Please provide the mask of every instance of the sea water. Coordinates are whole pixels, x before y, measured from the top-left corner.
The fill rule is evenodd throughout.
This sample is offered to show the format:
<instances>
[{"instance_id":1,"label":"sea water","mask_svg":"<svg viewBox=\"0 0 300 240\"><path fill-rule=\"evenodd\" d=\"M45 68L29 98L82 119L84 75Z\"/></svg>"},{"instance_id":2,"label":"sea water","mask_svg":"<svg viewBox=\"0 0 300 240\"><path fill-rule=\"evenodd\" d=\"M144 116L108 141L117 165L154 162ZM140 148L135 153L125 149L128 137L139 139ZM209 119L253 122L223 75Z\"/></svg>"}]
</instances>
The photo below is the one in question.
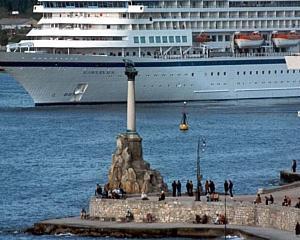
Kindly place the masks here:
<instances>
[{"instance_id":1,"label":"sea water","mask_svg":"<svg viewBox=\"0 0 300 240\"><path fill-rule=\"evenodd\" d=\"M94 192L96 183L106 183L112 155L116 146L116 135L126 131L126 104L111 104L88 106L35 107L29 95L9 76L1 73L0 78L0 183L0 239L90 239L71 236L35 236L19 233L24 229L41 220L78 215L82 207L87 208L89 199ZM300 119L296 114L300 108L300 98L293 99L193 102L188 102L186 107L190 129L184 133L178 130L184 103L162 104L137 104L137 130L143 139L143 149L144 159L150 163L151 167L159 170L170 188L172 181L180 179L184 186L187 179L196 182L197 142L199 138L206 138L206 150L199 155L202 178L214 180L218 191L223 191L223 181L230 178L234 184L234 194L255 194L258 188L279 185L279 171L290 168L292 159L299 159L300 153L299 145L300 139L299 129Z\"/></svg>"}]
</instances>

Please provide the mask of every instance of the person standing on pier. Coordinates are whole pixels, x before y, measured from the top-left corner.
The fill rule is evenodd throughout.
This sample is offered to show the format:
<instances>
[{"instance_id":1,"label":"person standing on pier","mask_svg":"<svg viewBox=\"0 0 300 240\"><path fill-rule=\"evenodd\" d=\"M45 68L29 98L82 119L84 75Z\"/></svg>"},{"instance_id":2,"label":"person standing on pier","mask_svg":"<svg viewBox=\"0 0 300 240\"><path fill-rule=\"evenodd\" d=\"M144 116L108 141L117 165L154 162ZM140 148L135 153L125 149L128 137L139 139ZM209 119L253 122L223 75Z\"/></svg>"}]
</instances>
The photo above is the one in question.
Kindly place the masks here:
<instances>
[{"instance_id":1,"label":"person standing on pier","mask_svg":"<svg viewBox=\"0 0 300 240\"><path fill-rule=\"evenodd\" d=\"M191 179L190 183L189 192L189 196L193 196L193 183Z\"/></svg>"},{"instance_id":2,"label":"person standing on pier","mask_svg":"<svg viewBox=\"0 0 300 240\"><path fill-rule=\"evenodd\" d=\"M177 196L181 196L181 184L180 180L178 180L177 185Z\"/></svg>"},{"instance_id":3,"label":"person standing on pier","mask_svg":"<svg viewBox=\"0 0 300 240\"><path fill-rule=\"evenodd\" d=\"M206 180L205 185L205 194L206 196L209 192L209 184L208 180Z\"/></svg>"},{"instance_id":4,"label":"person standing on pier","mask_svg":"<svg viewBox=\"0 0 300 240\"><path fill-rule=\"evenodd\" d=\"M228 184L227 180L225 180L224 185L224 191L226 196L228 193L229 188L229 184Z\"/></svg>"},{"instance_id":5,"label":"person standing on pier","mask_svg":"<svg viewBox=\"0 0 300 240\"><path fill-rule=\"evenodd\" d=\"M186 186L186 190L189 197L190 194L190 182L191 181L187 180Z\"/></svg>"},{"instance_id":6,"label":"person standing on pier","mask_svg":"<svg viewBox=\"0 0 300 240\"><path fill-rule=\"evenodd\" d=\"M296 160L293 160L292 163L292 172L295 173L296 172L297 164Z\"/></svg>"},{"instance_id":7,"label":"person standing on pier","mask_svg":"<svg viewBox=\"0 0 300 240\"><path fill-rule=\"evenodd\" d=\"M233 183L230 179L229 181L229 192L232 199L233 197Z\"/></svg>"},{"instance_id":8,"label":"person standing on pier","mask_svg":"<svg viewBox=\"0 0 300 240\"><path fill-rule=\"evenodd\" d=\"M172 196L175 197L176 197L176 193L177 185L175 179L172 184Z\"/></svg>"}]
</instances>

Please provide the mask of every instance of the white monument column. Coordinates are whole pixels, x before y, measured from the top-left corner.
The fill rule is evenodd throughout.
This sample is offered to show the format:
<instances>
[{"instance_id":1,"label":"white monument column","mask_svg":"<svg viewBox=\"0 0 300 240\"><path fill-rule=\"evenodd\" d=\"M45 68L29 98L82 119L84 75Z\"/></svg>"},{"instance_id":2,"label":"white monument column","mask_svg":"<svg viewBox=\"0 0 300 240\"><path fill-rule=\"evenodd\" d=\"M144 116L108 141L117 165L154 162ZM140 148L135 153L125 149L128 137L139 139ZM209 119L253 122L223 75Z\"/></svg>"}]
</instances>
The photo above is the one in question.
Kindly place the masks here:
<instances>
[{"instance_id":1,"label":"white monument column","mask_svg":"<svg viewBox=\"0 0 300 240\"><path fill-rule=\"evenodd\" d=\"M135 104L135 81L131 79L128 78L128 87L127 106L127 132L136 132L136 123Z\"/></svg>"},{"instance_id":2,"label":"white monument column","mask_svg":"<svg viewBox=\"0 0 300 240\"><path fill-rule=\"evenodd\" d=\"M125 62L125 74L127 75L128 79L128 86L127 105L127 133L136 133L136 123L135 104L135 77L137 74L138 73L134 67L134 63L133 62L128 60L124 60Z\"/></svg>"}]
</instances>

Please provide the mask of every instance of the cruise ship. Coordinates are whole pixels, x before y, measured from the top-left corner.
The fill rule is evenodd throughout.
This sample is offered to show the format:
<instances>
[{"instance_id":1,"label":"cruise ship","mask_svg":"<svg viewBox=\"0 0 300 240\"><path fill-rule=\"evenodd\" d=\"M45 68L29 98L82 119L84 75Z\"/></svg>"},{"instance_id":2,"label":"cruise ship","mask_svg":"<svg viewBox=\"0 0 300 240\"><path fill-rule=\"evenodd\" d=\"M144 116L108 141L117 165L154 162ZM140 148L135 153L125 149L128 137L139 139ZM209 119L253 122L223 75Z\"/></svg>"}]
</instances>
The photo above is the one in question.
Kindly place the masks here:
<instances>
[{"instance_id":1,"label":"cruise ship","mask_svg":"<svg viewBox=\"0 0 300 240\"><path fill-rule=\"evenodd\" d=\"M0 65L20 83L30 95L36 105L79 104L126 102L127 90L127 79L124 73L124 58L133 61L138 72L136 79L136 101L141 102L161 102L263 98L300 97L300 69L288 69L285 59L286 56L298 55L300 44L300 0L136 0L117 0L113 1L101 0L39 0L33 11L42 15L37 27L32 29L27 35L27 39L14 44L7 45L7 52L0 52Z\"/></svg>"}]
</instances>

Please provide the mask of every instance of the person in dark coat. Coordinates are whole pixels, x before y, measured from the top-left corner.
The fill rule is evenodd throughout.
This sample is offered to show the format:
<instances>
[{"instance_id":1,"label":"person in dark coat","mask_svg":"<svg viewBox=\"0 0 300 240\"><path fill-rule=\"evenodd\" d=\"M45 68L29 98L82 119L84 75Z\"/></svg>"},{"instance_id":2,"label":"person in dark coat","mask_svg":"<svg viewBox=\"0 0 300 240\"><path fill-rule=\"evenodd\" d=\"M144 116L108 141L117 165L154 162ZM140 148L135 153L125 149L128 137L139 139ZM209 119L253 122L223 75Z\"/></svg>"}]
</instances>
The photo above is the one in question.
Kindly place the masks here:
<instances>
[{"instance_id":1,"label":"person in dark coat","mask_svg":"<svg viewBox=\"0 0 300 240\"><path fill-rule=\"evenodd\" d=\"M292 172L296 173L294 172L296 172L297 164L296 160L293 160L292 163Z\"/></svg>"},{"instance_id":2,"label":"person in dark coat","mask_svg":"<svg viewBox=\"0 0 300 240\"><path fill-rule=\"evenodd\" d=\"M232 199L233 196L233 183L230 179L229 181L229 192Z\"/></svg>"},{"instance_id":3,"label":"person in dark coat","mask_svg":"<svg viewBox=\"0 0 300 240\"><path fill-rule=\"evenodd\" d=\"M187 194L190 195L190 182L191 181L187 180L186 187Z\"/></svg>"},{"instance_id":4,"label":"person in dark coat","mask_svg":"<svg viewBox=\"0 0 300 240\"><path fill-rule=\"evenodd\" d=\"M181 196L181 183L179 179L177 182L177 196Z\"/></svg>"},{"instance_id":5,"label":"person in dark coat","mask_svg":"<svg viewBox=\"0 0 300 240\"><path fill-rule=\"evenodd\" d=\"M225 180L224 185L224 191L226 196L228 193L229 188L229 184L228 184L227 180Z\"/></svg>"},{"instance_id":6,"label":"person in dark coat","mask_svg":"<svg viewBox=\"0 0 300 240\"><path fill-rule=\"evenodd\" d=\"M189 190L190 196L193 196L193 184L191 180L190 183L190 189Z\"/></svg>"},{"instance_id":7,"label":"person in dark coat","mask_svg":"<svg viewBox=\"0 0 300 240\"><path fill-rule=\"evenodd\" d=\"M206 196L209 192L209 184L208 180L206 180L205 185L205 194Z\"/></svg>"},{"instance_id":8,"label":"person in dark coat","mask_svg":"<svg viewBox=\"0 0 300 240\"><path fill-rule=\"evenodd\" d=\"M175 179L172 184L172 196L175 197L176 197L176 193L177 185Z\"/></svg>"},{"instance_id":9,"label":"person in dark coat","mask_svg":"<svg viewBox=\"0 0 300 240\"><path fill-rule=\"evenodd\" d=\"M298 221L296 224L295 231L296 236L297 235L300 235L300 225Z\"/></svg>"},{"instance_id":10,"label":"person in dark coat","mask_svg":"<svg viewBox=\"0 0 300 240\"><path fill-rule=\"evenodd\" d=\"M215 185L213 181L211 179L210 184L210 193L215 193Z\"/></svg>"},{"instance_id":11,"label":"person in dark coat","mask_svg":"<svg viewBox=\"0 0 300 240\"><path fill-rule=\"evenodd\" d=\"M165 195L164 191L161 191L160 198L159 196L159 201L161 201L165 200Z\"/></svg>"}]
</instances>

